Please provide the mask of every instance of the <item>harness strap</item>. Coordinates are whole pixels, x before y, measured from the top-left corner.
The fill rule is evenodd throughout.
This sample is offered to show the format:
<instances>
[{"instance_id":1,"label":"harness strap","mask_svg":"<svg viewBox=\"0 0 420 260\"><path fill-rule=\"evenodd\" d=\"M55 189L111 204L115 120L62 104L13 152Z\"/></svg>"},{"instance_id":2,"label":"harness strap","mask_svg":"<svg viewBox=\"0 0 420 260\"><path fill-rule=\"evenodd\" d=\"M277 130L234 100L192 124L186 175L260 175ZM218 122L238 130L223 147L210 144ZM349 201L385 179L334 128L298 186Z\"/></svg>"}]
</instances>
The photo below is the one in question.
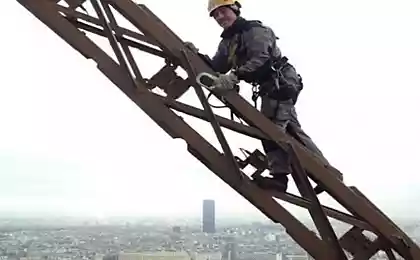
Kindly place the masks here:
<instances>
[{"instance_id":1,"label":"harness strap","mask_svg":"<svg viewBox=\"0 0 420 260\"><path fill-rule=\"evenodd\" d=\"M289 82L287 78L284 75L284 69L293 69L293 66L288 63L288 58L284 56L279 59L278 57L267 62L272 62L270 69L269 76L266 76L258 82L253 83L253 99L255 103L260 96L266 95L273 99L280 101L292 99L294 104L296 103L299 94L303 87L302 79L300 75L296 73L297 80L296 84ZM275 86L268 89L263 84L272 79ZM263 85L263 87L260 86Z\"/></svg>"},{"instance_id":2,"label":"harness strap","mask_svg":"<svg viewBox=\"0 0 420 260\"><path fill-rule=\"evenodd\" d=\"M206 99L210 106L214 108L228 108L228 106L224 105L219 106L213 105L209 102L210 97L214 94L211 92L207 95ZM234 113L230 108L230 119L233 120L234 120ZM235 90L238 94L240 90L240 89L239 85L235 85L234 91ZM222 101L224 101L223 98L222 96Z\"/></svg>"}]
</instances>

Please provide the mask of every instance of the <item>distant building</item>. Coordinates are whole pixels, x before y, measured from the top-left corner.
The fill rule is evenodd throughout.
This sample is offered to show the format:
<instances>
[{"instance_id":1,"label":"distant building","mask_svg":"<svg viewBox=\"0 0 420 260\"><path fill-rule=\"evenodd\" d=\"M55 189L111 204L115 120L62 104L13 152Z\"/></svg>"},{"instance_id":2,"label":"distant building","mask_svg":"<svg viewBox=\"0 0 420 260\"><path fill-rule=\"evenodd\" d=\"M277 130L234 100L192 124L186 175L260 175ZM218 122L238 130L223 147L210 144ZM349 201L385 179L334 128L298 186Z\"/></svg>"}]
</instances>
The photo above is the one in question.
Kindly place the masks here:
<instances>
[{"instance_id":1,"label":"distant building","mask_svg":"<svg viewBox=\"0 0 420 260\"><path fill-rule=\"evenodd\" d=\"M313 258L306 253L307 254L296 255L298 254L294 255L290 254L289 255L285 255L285 258L288 260L313 260Z\"/></svg>"},{"instance_id":2,"label":"distant building","mask_svg":"<svg viewBox=\"0 0 420 260\"><path fill-rule=\"evenodd\" d=\"M173 226L172 229L173 232L176 233L181 233L181 227L179 226Z\"/></svg>"},{"instance_id":3,"label":"distant building","mask_svg":"<svg viewBox=\"0 0 420 260\"><path fill-rule=\"evenodd\" d=\"M115 256L104 257L104 260L190 260L192 259L188 253L184 251L178 252L159 251L157 252L151 252L129 253L122 253L114 255Z\"/></svg>"},{"instance_id":4,"label":"distant building","mask_svg":"<svg viewBox=\"0 0 420 260\"><path fill-rule=\"evenodd\" d=\"M222 253L220 252L198 252L200 253L195 253L195 255L194 260L222 260Z\"/></svg>"},{"instance_id":5,"label":"distant building","mask_svg":"<svg viewBox=\"0 0 420 260\"><path fill-rule=\"evenodd\" d=\"M235 260L238 258L237 255L237 244L234 242L228 242L225 246L222 255L222 260Z\"/></svg>"},{"instance_id":6,"label":"distant building","mask_svg":"<svg viewBox=\"0 0 420 260\"><path fill-rule=\"evenodd\" d=\"M203 200L203 204L202 221L202 231L206 233L214 233L216 232L215 221L215 201L213 200Z\"/></svg>"},{"instance_id":7,"label":"distant building","mask_svg":"<svg viewBox=\"0 0 420 260\"><path fill-rule=\"evenodd\" d=\"M96 260L104 260L105 255L101 254L95 254L93 258L91 259Z\"/></svg>"}]
</instances>

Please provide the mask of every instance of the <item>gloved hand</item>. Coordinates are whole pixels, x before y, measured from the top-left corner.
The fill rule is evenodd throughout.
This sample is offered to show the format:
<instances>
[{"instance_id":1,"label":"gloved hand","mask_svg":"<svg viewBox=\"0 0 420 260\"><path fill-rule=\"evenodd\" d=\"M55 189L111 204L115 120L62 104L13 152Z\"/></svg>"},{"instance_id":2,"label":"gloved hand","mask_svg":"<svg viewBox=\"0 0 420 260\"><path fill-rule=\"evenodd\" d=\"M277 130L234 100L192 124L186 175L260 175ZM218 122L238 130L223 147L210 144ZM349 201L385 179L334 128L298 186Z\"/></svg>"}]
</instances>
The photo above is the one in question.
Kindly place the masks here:
<instances>
[{"instance_id":1,"label":"gloved hand","mask_svg":"<svg viewBox=\"0 0 420 260\"><path fill-rule=\"evenodd\" d=\"M195 53L198 53L199 51L199 49L191 42L187 41L183 43L185 44L184 45L189 49Z\"/></svg>"},{"instance_id":2,"label":"gloved hand","mask_svg":"<svg viewBox=\"0 0 420 260\"><path fill-rule=\"evenodd\" d=\"M234 89L236 84L237 84L240 82L236 75L234 73L231 73L227 74L222 74L215 80L215 84L214 88L226 90Z\"/></svg>"}]
</instances>

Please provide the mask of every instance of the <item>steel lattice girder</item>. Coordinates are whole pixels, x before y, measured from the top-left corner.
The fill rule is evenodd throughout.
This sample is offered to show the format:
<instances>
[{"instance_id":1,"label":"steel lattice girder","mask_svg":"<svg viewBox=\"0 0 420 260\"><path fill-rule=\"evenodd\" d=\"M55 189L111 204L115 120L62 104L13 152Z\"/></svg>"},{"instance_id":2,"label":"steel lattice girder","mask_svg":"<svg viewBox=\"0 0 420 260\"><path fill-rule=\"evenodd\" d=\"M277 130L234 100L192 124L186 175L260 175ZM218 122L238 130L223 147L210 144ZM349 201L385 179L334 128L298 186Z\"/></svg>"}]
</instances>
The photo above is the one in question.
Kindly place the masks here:
<instances>
[{"instance_id":1,"label":"steel lattice girder","mask_svg":"<svg viewBox=\"0 0 420 260\"><path fill-rule=\"evenodd\" d=\"M234 91L224 94L223 99L230 108L250 126L242 125L231 120L214 115L203 97L203 92L192 79L197 72L205 72L214 73L201 57L187 50L182 40L178 37L144 5L138 5L129 0L90 1L99 17L95 17L76 11L84 1L76 0L66 1L70 7L61 6L56 0L17 0L27 9L69 44L87 58L95 60L100 71L105 75L165 131L174 138L183 138L188 145L188 151L272 220L283 225L294 240L316 259L348 259L344 256L343 249L352 255L354 259L369 259L379 250L384 250L389 259L395 259L393 250L406 259L420 259L420 248L400 229L354 187L347 187L335 177L338 171L332 167L323 165L320 160L294 139L281 132L266 118ZM220 130L220 125L254 138L274 140L278 145L290 150L294 171L293 176L303 198L290 194L273 194L259 189L239 168L223 134ZM129 47L138 49L166 59L168 64L151 79L144 79L134 60ZM221 153L171 109L210 121L225 152ZM322 239L318 237L272 198L275 197L302 207L308 208ZM352 214L351 215L320 205L305 173L309 172L309 177L320 182L331 196ZM81 30L91 32L108 38L118 59L118 63L84 34ZM183 94L190 86L194 87L205 109L199 109L175 100ZM338 240L328 220L327 215L354 226ZM141 34L119 27L115 22L110 6L116 10L142 32ZM178 65L188 72L189 77L186 81L177 76L174 70ZM370 241L361 233L365 230L373 232L377 237L375 241ZM167 97L160 96L150 90L157 86L165 90ZM214 93L217 97L222 98L219 93ZM131 67L134 77L130 72Z\"/></svg>"}]
</instances>

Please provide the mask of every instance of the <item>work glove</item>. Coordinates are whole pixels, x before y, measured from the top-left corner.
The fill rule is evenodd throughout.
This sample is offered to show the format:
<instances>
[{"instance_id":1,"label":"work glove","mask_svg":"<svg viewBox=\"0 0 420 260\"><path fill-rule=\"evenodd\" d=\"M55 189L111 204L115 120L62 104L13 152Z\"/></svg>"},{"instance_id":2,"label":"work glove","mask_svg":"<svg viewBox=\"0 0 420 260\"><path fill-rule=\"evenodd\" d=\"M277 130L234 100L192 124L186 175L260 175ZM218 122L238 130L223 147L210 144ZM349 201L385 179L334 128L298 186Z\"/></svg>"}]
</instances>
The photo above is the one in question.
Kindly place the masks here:
<instances>
[{"instance_id":1,"label":"work glove","mask_svg":"<svg viewBox=\"0 0 420 260\"><path fill-rule=\"evenodd\" d=\"M200 52L199 51L199 49L191 42L187 41L183 43L185 44L184 45L193 52L196 53Z\"/></svg>"},{"instance_id":2,"label":"work glove","mask_svg":"<svg viewBox=\"0 0 420 260\"><path fill-rule=\"evenodd\" d=\"M240 82L236 75L234 73L231 73L227 74L222 74L216 79L214 83L215 83L214 88L224 90L230 90L235 88L235 85L239 83Z\"/></svg>"}]
</instances>

